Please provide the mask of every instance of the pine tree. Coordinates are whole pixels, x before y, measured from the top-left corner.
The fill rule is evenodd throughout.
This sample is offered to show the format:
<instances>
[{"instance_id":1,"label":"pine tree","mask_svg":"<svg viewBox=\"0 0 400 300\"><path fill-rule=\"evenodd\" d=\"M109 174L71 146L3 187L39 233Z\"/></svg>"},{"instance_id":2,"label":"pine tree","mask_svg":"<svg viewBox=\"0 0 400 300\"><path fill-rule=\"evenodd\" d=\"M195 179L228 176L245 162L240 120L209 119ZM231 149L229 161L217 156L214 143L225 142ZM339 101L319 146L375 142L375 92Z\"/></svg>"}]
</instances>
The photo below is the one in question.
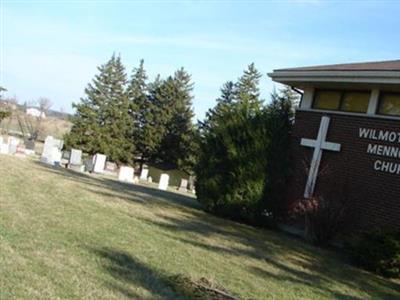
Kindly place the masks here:
<instances>
[{"instance_id":1,"label":"pine tree","mask_svg":"<svg viewBox=\"0 0 400 300\"><path fill-rule=\"evenodd\" d=\"M290 173L290 155L289 157L291 139L290 135L292 128L294 116L294 108L299 99L298 95L293 92L290 87L286 86L278 92L274 90L271 96L271 102L266 108L264 112L266 123L266 133L268 137L272 142L268 148L265 154L268 159L266 170L267 175L265 194L265 208L275 217L279 217L285 207L284 191L286 187L287 179Z\"/></svg>"},{"instance_id":2,"label":"pine tree","mask_svg":"<svg viewBox=\"0 0 400 300\"><path fill-rule=\"evenodd\" d=\"M130 110L129 110L133 123L132 141L136 147L136 151L141 157L141 169L143 164L143 163L149 152L149 146L152 142L152 137L149 133L148 127L152 125L153 114L152 104L148 92L147 81L148 77L144 68L144 60L142 59L138 68L134 68L132 74L130 82L127 89Z\"/></svg>"},{"instance_id":3,"label":"pine tree","mask_svg":"<svg viewBox=\"0 0 400 300\"><path fill-rule=\"evenodd\" d=\"M254 63L251 63L248 67L244 72L244 73L239 79L235 86L235 101L242 104L246 106L249 114L253 113L260 110L263 102L260 98L259 81L262 76L259 72L255 67Z\"/></svg>"},{"instance_id":4,"label":"pine tree","mask_svg":"<svg viewBox=\"0 0 400 300\"><path fill-rule=\"evenodd\" d=\"M125 90L126 78L125 70L120 58L113 55L107 63L99 67L99 72L85 90L86 97L82 98L80 103L73 105L76 110L76 113L72 120L74 125L70 132L65 138L67 147L77 147L90 154L94 154L98 152L106 154L109 159L119 164L124 163L132 163L134 156L134 145L131 140L133 124L131 116L129 114L129 101Z\"/></svg>"},{"instance_id":5,"label":"pine tree","mask_svg":"<svg viewBox=\"0 0 400 300\"><path fill-rule=\"evenodd\" d=\"M165 132L160 146L156 155L159 160L163 162L172 164L185 171L189 172L194 162L195 140L195 129L192 120L194 114L192 108L192 97L193 84L191 81L191 76L182 68L175 72L174 77L167 78L160 87L161 89L160 105L163 109L162 118L165 123Z\"/></svg>"},{"instance_id":6,"label":"pine tree","mask_svg":"<svg viewBox=\"0 0 400 300\"><path fill-rule=\"evenodd\" d=\"M228 81L223 84L222 88L220 89L221 95L220 97L216 99L217 105L213 108L209 109L206 115L205 121L201 125L201 127L206 126L212 126L212 122L217 122L224 113L229 110L234 102L235 96L235 85L232 81Z\"/></svg>"}]
</instances>

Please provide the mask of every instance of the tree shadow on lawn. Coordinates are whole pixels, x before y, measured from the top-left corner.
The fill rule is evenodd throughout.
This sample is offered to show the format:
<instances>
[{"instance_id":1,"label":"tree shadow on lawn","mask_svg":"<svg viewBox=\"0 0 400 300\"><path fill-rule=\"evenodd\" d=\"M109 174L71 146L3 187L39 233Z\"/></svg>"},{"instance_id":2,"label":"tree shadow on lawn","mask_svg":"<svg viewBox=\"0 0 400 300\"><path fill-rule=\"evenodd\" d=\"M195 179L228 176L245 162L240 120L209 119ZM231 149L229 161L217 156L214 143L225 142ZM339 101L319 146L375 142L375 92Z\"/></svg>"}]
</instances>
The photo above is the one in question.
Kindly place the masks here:
<instances>
[{"instance_id":1,"label":"tree shadow on lawn","mask_svg":"<svg viewBox=\"0 0 400 300\"><path fill-rule=\"evenodd\" d=\"M93 249L89 248L89 251L101 258L102 266L116 281L116 283L112 283L106 282L106 285L113 291L123 294L129 298L141 299L143 296L138 295L133 289L140 287L145 289L151 293L152 298L156 297L162 299L191 299L193 295L188 295L189 290L184 290L174 279L174 275L164 273L166 272L156 270L127 253L116 249L106 248L97 248Z\"/></svg>"},{"instance_id":2,"label":"tree shadow on lawn","mask_svg":"<svg viewBox=\"0 0 400 300\"><path fill-rule=\"evenodd\" d=\"M120 182L115 179L108 178L103 175L91 174L83 173L60 167L53 167L35 160L35 164L42 168L59 176L63 176L67 179L80 183L84 183L91 187L86 189L91 192L99 194L106 197L116 197L128 201L151 205L154 204L160 205L165 204L176 204L180 207L185 207L197 209L201 209L201 205L192 197L168 191L164 191L142 185ZM100 189L112 190L112 192L108 192Z\"/></svg>"},{"instance_id":3,"label":"tree shadow on lawn","mask_svg":"<svg viewBox=\"0 0 400 300\"><path fill-rule=\"evenodd\" d=\"M264 231L264 239L258 235L253 234L245 229L241 231L233 232L217 224L199 219L181 219L163 216L163 222L151 220L141 219L165 230L165 235L170 238L207 251L244 258L251 258L261 261L257 267L249 267L248 271L263 277L267 280L271 279L296 284L306 285L315 290L328 293L333 297L339 299L363 299L343 294L330 286L340 286L348 289L364 291L375 299L400 299L400 286L398 282L388 280L350 266L344 257L332 251L319 248L288 237L271 232ZM211 243L204 241L203 237L209 235L211 231L221 237L234 242L227 246ZM191 233L181 237L170 233L181 231ZM278 272L274 273L263 268L264 263ZM244 226L239 223L235 226Z\"/></svg>"},{"instance_id":4,"label":"tree shadow on lawn","mask_svg":"<svg viewBox=\"0 0 400 300\"><path fill-rule=\"evenodd\" d=\"M159 227L172 239L179 240L192 246L214 252L249 257L261 260L279 270L278 275L259 267L250 268L249 271L269 279L287 281L297 284L305 284L321 291L328 291L334 297L340 299L359 299L329 289L328 285L340 284L348 288L364 290L369 294L381 299L399 299L400 285L346 265L347 263L343 258L333 252L320 249L288 236L267 230L256 229L252 227L216 217L201 210L201 205L197 203L195 199L171 192L158 190L154 188L120 182L112 179L85 174L62 168L56 168L37 162L39 166L58 175L80 183L86 183L91 187L86 190L108 197L117 197L125 201L139 203L143 205L154 205L160 207L178 207L184 214L178 218L165 215L156 215L158 220L142 218L143 221ZM114 264L121 265L128 263L129 266L142 269L144 274L157 277L158 275L144 266L125 254L102 249L99 253L108 254L109 260L114 259ZM232 245L225 247L210 244L201 240L201 237L216 236L245 246L246 249ZM282 263L285 259L285 255L297 256L298 260L292 262L292 266ZM172 233L183 232L186 238L182 238ZM136 280L148 282L143 278L139 276ZM164 282L166 278L160 277L159 281ZM118 267L113 273L118 273Z\"/></svg>"}]
</instances>

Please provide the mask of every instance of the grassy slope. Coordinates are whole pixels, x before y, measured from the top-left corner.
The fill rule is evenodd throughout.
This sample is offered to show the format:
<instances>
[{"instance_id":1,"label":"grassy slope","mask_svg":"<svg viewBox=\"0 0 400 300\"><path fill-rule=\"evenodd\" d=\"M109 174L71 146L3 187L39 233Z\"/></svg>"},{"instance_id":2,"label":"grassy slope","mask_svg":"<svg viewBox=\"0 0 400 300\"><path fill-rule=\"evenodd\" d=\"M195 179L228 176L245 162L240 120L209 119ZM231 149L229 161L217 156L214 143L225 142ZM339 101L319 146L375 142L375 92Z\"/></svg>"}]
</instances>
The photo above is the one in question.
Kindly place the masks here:
<instances>
[{"instance_id":1,"label":"grassy slope","mask_svg":"<svg viewBox=\"0 0 400 300\"><path fill-rule=\"evenodd\" d=\"M274 232L256 229L217 218L201 212L192 198L144 187L122 184L106 178L85 176L62 169L53 169L29 160L0 156L0 299L122 299L127 298L150 299L183 299L181 295L168 285L168 275L184 274L196 279L205 277L219 283L228 290L244 299L399 299L399 282L389 281L346 265L334 253L316 248Z\"/></svg>"}]
</instances>

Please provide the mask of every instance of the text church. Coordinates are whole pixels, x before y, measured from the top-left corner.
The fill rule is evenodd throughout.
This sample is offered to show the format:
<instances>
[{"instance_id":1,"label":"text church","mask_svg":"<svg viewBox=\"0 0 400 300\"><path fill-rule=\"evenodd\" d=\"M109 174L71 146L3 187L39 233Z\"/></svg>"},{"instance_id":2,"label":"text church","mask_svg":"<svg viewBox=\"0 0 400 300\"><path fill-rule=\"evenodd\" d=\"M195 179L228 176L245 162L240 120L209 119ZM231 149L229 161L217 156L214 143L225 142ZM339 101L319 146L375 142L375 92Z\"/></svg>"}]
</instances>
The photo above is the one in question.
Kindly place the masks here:
<instances>
[{"instance_id":1,"label":"text church","mask_svg":"<svg viewBox=\"0 0 400 300\"><path fill-rule=\"evenodd\" d=\"M360 228L383 227L400 228L400 60L389 61L332 65L274 70L269 76L276 82L288 85L303 95L296 113L292 139L292 156L295 170L290 180L288 199L293 201L318 195L325 197L347 198L355 226Z\"/></svg>"}]
</instances>

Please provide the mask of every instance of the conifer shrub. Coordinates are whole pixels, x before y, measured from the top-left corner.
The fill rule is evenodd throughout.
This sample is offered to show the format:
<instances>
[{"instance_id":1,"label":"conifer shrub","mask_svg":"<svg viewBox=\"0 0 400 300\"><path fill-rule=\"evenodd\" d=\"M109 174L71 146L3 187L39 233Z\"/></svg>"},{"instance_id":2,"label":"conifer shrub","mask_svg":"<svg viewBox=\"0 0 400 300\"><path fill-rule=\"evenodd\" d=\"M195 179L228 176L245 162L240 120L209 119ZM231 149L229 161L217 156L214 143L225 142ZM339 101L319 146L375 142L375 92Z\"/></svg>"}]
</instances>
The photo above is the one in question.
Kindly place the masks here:
<instances>
[{"instance_id":1,"label":"conifer shrub","mask_svg":"<svg viewBox=\"0 0 400 300\"><path fill-rule=\"evenodd\" d=\"M259 97L258 81L261 76L252 63L236 84L228 82L223 85L216 107L208 112L205 122L201 124L198 160L194 169L196 176L196 192L197 198L203 205L206 210L215 214L259 226L273 226L275 219L284 205L284 198L286 183L290 167L289 156L290 138L293 116L293 103L295 98L289 88L273 95L271 103L265 107Z\"/></svg>"},{"instance_id":2,"label":"conifer shrub","mask_svg":"<svg viewBox=\"0 0 400 300\"><path fill-rule=\"evenodd\" d=\"M389 230L375 229L370 231L364 232L354 236L346 242L346 247L353 262L357 265L368 270L384 276L391 277L400 278L400 231L395 232Z\"/></svg>"}]
</instances>

